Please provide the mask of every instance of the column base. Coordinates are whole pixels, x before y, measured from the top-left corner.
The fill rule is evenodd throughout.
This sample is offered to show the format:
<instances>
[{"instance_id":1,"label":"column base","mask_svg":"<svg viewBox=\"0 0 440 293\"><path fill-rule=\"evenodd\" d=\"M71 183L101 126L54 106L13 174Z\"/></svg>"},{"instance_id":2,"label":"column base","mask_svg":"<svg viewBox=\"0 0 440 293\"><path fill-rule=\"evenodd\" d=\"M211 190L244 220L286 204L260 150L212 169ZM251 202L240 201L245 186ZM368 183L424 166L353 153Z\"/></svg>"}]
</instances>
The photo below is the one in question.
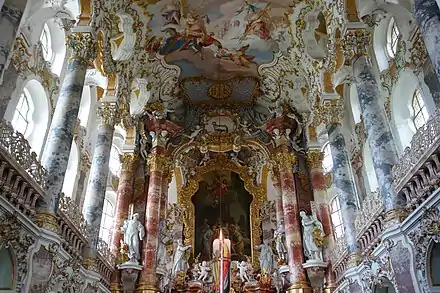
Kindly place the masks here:
<instances>
[{"instance_id":1,"label":"column base","mask_svg":"<svg viewBox=\"0 0 440 293\"><path fill-rule=\"evenodd\" d=\"M138 284L135 291L137 293L160 293L156 287L146 284Z\"/></svg>"},{"instance_id":2,"label":"column base","mask_svg":"<svg viewBox=\"0 0 440 293\"><path fill-rule=\"evenodd\" d=\"M120 284L116 283L112 283L111 282L110 287L109 289L111 293L121 293L122 289Z\"/></svg>"},{"instance_id":3,"label":"column base","mask_svg":"<svg viewBox=\"0 0 440 293\"><path fill-rule=\"evenodd\" d=\"M58 219L57 216L51 213L46 212L42 212L37 214L35 221L38 226L49 231L53 232L57 234L60 234L60 227L58 223Z\"/></svg>"},{"instance_id":4,"label":"column base","mask_svg":"<svg viewBox=\"0 0 440 293\"><path fill-rule=\"evenodd\" d=\"M313 291L309 284L305 282L300 282L292 284L286 291L288 293L313 293Z\"/></svg>"}]
</instances>

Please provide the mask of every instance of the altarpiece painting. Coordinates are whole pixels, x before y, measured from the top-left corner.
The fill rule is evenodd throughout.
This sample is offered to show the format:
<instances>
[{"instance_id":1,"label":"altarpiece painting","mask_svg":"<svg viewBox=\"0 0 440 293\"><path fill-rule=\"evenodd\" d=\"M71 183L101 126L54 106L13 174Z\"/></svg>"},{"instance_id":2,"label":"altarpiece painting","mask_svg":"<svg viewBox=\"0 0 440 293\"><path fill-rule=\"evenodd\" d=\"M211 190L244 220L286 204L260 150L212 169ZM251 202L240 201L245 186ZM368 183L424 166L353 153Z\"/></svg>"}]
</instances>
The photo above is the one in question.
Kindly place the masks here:
<instances>
[{"instance_id":1,"label":"altarpiece painting","mask_svg":"<svg viewBox=\"0 0 440 293\"><path fill-rule=\"evenodd\" d=\"M250 208L253 197L245 188L244 183L237 174L230 171L213 171L205 174L199 184L199 188L192 198L192 201L195 207L195 234L194 243L195 247L194 251L196 256L200 255L200 260L212 260L212 244L214 240L219 237L220 226L222 227L225 238L231 239L231 254L232 260L243 260L247 256L251 256L252 247L251 238L251 229Z\"/></svg>"}]
</instances>

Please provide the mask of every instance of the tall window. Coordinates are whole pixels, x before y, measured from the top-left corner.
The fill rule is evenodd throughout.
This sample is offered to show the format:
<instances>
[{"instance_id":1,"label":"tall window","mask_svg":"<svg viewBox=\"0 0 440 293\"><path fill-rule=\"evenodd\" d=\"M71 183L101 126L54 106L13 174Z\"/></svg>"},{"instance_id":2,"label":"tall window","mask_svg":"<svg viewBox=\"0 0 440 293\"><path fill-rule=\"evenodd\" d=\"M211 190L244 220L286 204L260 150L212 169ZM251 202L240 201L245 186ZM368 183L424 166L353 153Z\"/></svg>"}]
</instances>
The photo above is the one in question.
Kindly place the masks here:
<instances>
[{"instance_id":1,"label":"tall window","mask_svg":"<svg viewBox=\"0 0 440 293\"><path fill-rule=\"evenodd\" d=\"M334 233L336 238L340 238L344 235L344 231L342 217L339 200L338 196L337 196L332 200L331 205L331 216L333 227Z\"/></svg>"},{"instance_id":2,"label":"tall window","mask_svg":"<svg viewBox=\"0 0 440 293\"><path fill-rule=\"evenodd\" d=\"M387 38L387 50L390 57L393 58L395 57L397 51L397 47L400 34L399 30L398 29L394 18L392 18L389 26Z\"/></svg>"},{"instance_id":3,"label":"tall window","mask_svg":"<svg viewBox=\"0 0 440 293\"><path fill-rule=\"evenodd\" d=\"M333 161L331 152L330 145L328 142L324 147L323 150L324 154L323 163L323 171L327 173L331 171L333 167Z\"/></svg>"},{"instance_id":4,"label":"tall window","mask_svg":"<svg viewBox=\"0 0 440 293\"><path fill-rule=\"evenodd\" d=\"M101 222L99 236L101 239L108 243L110 242L112 226L113 226L114 212L114 208L110 201L106 198L104 202L104 204Z\"/></svg>"},{"instance_id":5,"label":"tall window","mask_svg":"<svg viewBox=\"0 0 440 293\"><path fill-rule=\"evenodd\" d=\"M12 122L11 122L14 129L19 132L25 135L26 132L28 128L30 121L30 106L31 100L30 95L27 89L25 88L19 99L18 103L13 116Z\"/></svg>"},{"instance_id":6,"label":"tall window","mask_svg":"<svg viewBox=\"0 0 440 293\"><path fill-rule=\"evenodd\" d=\"M429 117L429 115L425 104L423 98L419 89L418 89L413 93L412 105L413 113L414 111L413 121L416 128L417 129L425 125Z\"/></svg>"},{"instance_id":7,"label":"tall window","mask_svg":"<svg viewBox=\"0 0 440 293\"><path fill-rule=\"evenodd\" d=\"M120 155L118 149L114 146L112 146L109 163L110 171L111 171L113 175L117 175L120 169L121 162L120 161Z\"/></svg>"},{"instance_id":8,"label":"tall window","mask_svg":"<svg viewBox=\"0 0 440 293\"><path fill-rule=\"evenodd\" d=\"M45 23L43 27L43 30L40 36L40 41L42 46L43 56L46 61L50 61L52 58L53 53L51 43L50 33L48 25Z\"/></svg>"}]
</instances>

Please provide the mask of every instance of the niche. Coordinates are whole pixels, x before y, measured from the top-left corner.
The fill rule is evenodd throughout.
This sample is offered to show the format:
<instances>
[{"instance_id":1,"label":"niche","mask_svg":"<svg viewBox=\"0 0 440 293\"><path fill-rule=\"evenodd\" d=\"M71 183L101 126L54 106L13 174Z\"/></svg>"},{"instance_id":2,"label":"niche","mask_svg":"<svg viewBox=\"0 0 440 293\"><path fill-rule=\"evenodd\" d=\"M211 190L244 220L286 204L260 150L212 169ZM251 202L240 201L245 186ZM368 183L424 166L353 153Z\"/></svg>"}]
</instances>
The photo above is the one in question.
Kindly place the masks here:
<instances>
[{"instance_id":1,"label":"niche","mask_svg":"<svg viewBox=\"0 0 440 293\"><path fill-rule=\"evenodd\" d=\"M7 290L13 290L14 288L14 261L10 249L6 248L1 248L0 251L0 291Z\"/></svg>"}]
</instances>

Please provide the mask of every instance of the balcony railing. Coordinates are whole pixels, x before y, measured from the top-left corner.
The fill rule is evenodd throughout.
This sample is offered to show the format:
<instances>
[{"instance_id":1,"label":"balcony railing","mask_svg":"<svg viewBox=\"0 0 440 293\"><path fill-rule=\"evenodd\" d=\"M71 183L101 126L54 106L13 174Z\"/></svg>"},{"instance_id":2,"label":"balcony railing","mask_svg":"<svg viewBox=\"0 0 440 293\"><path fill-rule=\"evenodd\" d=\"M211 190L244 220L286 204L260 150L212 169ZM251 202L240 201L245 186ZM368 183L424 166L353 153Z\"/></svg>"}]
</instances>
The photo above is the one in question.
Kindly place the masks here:
<instances>
[{"instance_id":1,"label":"balcony railing","mask_svg":"<svg viewBox=\"0 0 440 293\"><path fill-rule=\"evenodd\" d=\"M399 162L393 167L394 185L399 195L406 197L407 203L407 207L412 210L416 208L440 186L440 109L437 109L424 126L419 129L413 137L410 146L406 148L403 155L399 158Z\"/></svg>"},{"instance_id":2,"label":"balcony railing","mask_svg":"<svg viewBox=\"0 0 440 293\"><path fill-rule=\"evenodd\" d=\"M25 215L33 219L36 213L36 204L39 199L43 199L47 173L38 160L36 154L32 152L29 144L22 134L15 131L10 123L6 121L0 121L0 195L18 210ZM88 235L94 231L89 231L80 210L70 198L62 196L57 214L62 241L61 246L72 256L82 256L83 247L88 243ZM98 249L98 268L103 278L102 282L108 285L110 276L114 265L114 259L107 245L101 243Z\"/></svg>"}]
</instances>

